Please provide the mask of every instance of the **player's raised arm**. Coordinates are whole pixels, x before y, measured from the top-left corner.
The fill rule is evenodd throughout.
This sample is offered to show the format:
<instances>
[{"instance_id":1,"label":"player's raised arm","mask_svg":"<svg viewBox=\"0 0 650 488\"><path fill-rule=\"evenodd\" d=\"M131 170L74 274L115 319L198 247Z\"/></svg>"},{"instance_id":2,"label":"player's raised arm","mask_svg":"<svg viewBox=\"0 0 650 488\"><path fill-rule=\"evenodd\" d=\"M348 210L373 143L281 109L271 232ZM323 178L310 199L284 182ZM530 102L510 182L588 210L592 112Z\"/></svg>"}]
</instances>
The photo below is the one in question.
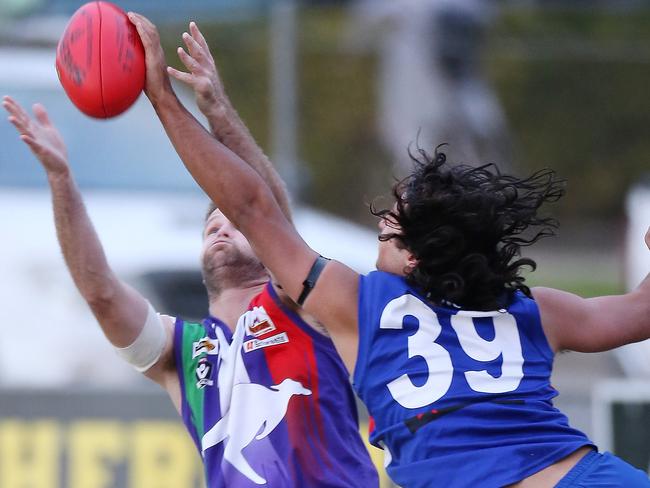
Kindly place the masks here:
<instances>
[{"instance_id":1,"label":"player's raised arm","mask_svg":"<svg viewBox=\"0 0 650 488\"><path fill-rule=\"evenodd\" d=\"M553 289L539 287L532 290L535 299L539 305L542 323L549 342L555 350L572 350L582 352L595 352L607 350L626 344L640 341L650 338L650 274L635 289L623 295L598 297L585 299L571 293ZM646 244L650 250L650 228L645 236Z\"/></svg>"},{"instance_id":2,"label":"player's raised arm","mask_svg":"<svg viewBox=\"0 0 650 488\"><path fill-rule=\"evenodd\" d=\"M167 74L164 56L155 26L139 14L129 13L130 18L138 30L145 49L147 68L147 82L145 90L177 152L194 178L225 215L250 241L256 254L272 273L290 297L299 303L305 287L304 283L318 257L316 252L309 248L283 214L271 191L259 174L204 129L181 104L173 92ZM356 356L358 274L340 263L330 262L323 271L314 290L304 304L304 308L326 327L348 367L352 369Z\"/></svg>"},{"instance_id":3,"label":"player's raised arm","mask_svg":"<svg viewBox=\"0 0 650 488\"><path fill-rule=\"evenodd\" d=\"M117 348L121 355L152 379L166 387L169 379L176 376L167 373L174 368L170 364L172 343L172 320L168 317L159 318L153 311L147 301L135 290L117 278L109 266L101 244L90 219L68 164L65 144L42 105L34 105L34 119L12 98L4 96L3 105L9 114L9 120L17 129L22 140L26 143L45 169L51 190L55 224L59 243L67 266L76 286L96 317L109 341Z\"/></svg>"},{"instance_id":4,"label":"player's raised arm","mask_svg":"<svg viewBox=\"0 0 650 488\"><path fill-rule=\"evenodd\" d=\"M206 40L195 22L189 22L189 32L184 32L182 38L185 46L177 49L178 55L188 71L184 72L171 67L167 68L168 74L191 87L194 91L198 107L207 119L212 133L216 138L248 164L252 166L268 184L286 217L291 221L289 198L285 184L267 157L257 143L231 103L228 97Z\"/></svg>"}]
</instances>

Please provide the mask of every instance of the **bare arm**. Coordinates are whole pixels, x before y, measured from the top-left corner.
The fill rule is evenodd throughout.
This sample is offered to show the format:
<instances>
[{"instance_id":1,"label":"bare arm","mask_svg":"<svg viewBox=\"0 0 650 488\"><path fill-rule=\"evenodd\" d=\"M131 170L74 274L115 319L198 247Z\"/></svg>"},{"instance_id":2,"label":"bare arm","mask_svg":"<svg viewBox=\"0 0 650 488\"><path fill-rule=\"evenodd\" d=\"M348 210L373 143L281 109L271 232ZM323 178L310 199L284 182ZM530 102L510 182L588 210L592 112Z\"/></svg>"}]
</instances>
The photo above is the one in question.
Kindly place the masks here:
<instances>
[{"instance_id":1,"label":"bare arm","mask_svg":"<svg viewBox=\"0 0 650 488\"><path fill-rule=\"evenodd\" d=\"M572 350L582 352L595 352L608 350L626 344L636 342L650 338L650 275L648 275L637 288L626 294L615 296L604 296L585 299L571 293L548 288L533 288L533 295L539 306L543 327L549 342L555 351L562 350ZM645 238L646 243L650 249L650 229Z\"/></svg>"},{"instance_id":2,"label":"bare arm","mask_svg":"<svg viewBox=\"0 0 650 488\"><path fill-rule=\"evenodd\" d=\"M5 97L2 104L8 112L10 122L17 128L21 138L30 148L45 169L51 190L55 225L60 246L69 271L76 286L94 314L108 340L116 347L126 347L135 341L143 327L147 313L147 302L138 292L118 279L110 268L95 230L89 218L81 196L68 165L65 144L41 104L34 106L35 119L31 118L19 104L9 97ZM162 384L166 381L165 371L170 369L172 337L171 332L173 323L170 317L164 317L168 332L167 345L158 363L146 372L147 376Z\"/></svg>"},{"instance_id":3,"label":"bare arm","mask_svg":"<svg viewBox=\"0 0 650 488\"><path fill-rule=\"evenodd\" d=\"M142 16L130 13L130 18L137 28L145 48L147 67L147 82L145 90L177 152L194 178L225 215L248 239L257 255L273 274L289 296L295 301L302 291L304 281L318 254L309 248L283 214L272 193L259 174L206 131L181 104L173 92L168 78L163 54L155 26ZM351 371L356 361L358 274L340 263L332 262L325 268L316 287L304 305L304 309L326 327L345 363Z\"/></svg>"},{"instance_id":4,"label":"bare arm","mask_svg":"<svg viewBox=\"0 0 650 488\"><path fill-rule=\"evenodd\" d=\"M178 48L178 55L189 72L182 72L168 66L167 70L170 75L194 89L198 107L208 120L212 134L227 147L258 172L271 189L287 219L291 221L289 199L286 186L269 160L257 143L231 103L226 93L208 44L194 21L189 24L189 33L183 33L183 39L186 49Z\"/></svg>"}]
</instances>

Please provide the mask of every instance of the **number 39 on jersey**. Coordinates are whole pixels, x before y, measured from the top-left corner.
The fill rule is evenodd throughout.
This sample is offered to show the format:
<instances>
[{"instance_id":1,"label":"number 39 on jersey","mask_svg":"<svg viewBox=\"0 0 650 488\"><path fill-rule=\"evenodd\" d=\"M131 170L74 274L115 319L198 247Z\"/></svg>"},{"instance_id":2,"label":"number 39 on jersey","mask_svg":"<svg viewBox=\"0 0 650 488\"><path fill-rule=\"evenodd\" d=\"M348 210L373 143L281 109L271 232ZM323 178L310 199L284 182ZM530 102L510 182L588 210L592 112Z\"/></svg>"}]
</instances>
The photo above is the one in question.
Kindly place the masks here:
<instances>
[{"instance_id":1,"label":"number 39 on jersey","mask_svg":"<svg viewBox=\"0 0 650 488\"><path fill-rule=\"evenodd\" d=\"M428 376L425 382L419 386L414 383L406 372L387 384L388 389L393 398L401 405L407 408L420 408L439 400L448 392L453 378L454 366L450 352L437 341L443 331L437 313L414 295L405 294L390 301L383 310L380 321L380 329L403 329L405 317L410 316L416 318L418 325L417 331L407 339L407 343L394 346L407 348L409 358L421 357L426 363L428 370ZM495 376L490 374L486 368L463 371L468 386L474 391L482 393L504 393L516 390L523 377L523 359L521 342L515 317L504 311L481 312L460 311L450 317L450 322L464 354L478 362L488 363L502 357L501 375ZM479 335L475 321L480 318L491 318L495 332L493 340L486 340Z\"/></svg>"}]
</instances>

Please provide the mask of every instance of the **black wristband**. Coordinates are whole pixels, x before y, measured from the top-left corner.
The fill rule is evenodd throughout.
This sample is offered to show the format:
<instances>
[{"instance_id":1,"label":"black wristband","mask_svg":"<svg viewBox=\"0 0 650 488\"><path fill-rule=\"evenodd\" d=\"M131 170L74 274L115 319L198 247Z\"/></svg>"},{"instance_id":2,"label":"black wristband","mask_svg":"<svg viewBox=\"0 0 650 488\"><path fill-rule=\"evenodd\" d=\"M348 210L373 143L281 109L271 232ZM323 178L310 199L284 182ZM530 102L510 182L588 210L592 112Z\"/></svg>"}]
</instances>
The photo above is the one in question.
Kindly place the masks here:
<instances>
[{"instance_id":1,"label":"black wristband","mask_svg":"<svg viewBox=\"0 0 650 488\"><path fill-rule=\"evenodd\" d=\"M307 297L314 287L322 271L327 263L330 259L324 257L319 255L310 270L307 277L303 283L303 289L297 301L298 306L302 306Z\"/></svg>"}]
</instances>

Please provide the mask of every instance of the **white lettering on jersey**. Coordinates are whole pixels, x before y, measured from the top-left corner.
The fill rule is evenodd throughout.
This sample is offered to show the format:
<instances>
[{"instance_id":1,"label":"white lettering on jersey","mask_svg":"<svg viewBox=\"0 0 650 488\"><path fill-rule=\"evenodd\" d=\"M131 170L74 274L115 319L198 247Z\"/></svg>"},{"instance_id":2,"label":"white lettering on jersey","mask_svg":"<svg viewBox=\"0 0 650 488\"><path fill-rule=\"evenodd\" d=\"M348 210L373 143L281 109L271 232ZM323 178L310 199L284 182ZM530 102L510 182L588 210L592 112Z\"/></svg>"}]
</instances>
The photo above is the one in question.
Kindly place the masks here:
<instances>
[{"instance_id":1,"label":"white lettering on jersey","mask_svg":"<svg viewBox=\"0 0 650 488\"><path fill-rule=\"evenodd\" d=\"M245 353L248 353L258 349L289 342L289 340L286 333L285 332L263 339L252 339L247 341L243 343L243 349Z\"/></svg>"},{"instance_id":2,"label":"white lettering on jersey","mask_svg":"<svg viewBox=\"0 0 650 488\"><path fill-rule=\"evenodd\" d=\"M224 458L249 479L259 485L266 484L266 480L254 471L244 456L242 452L254 439L258 441L268 436L282 420L286 414L290 398L294 395L311 395L311 391L295 380L288 378L279 383L268 388L261 385L251 383L234 385L229 411L202 437L202 448L203 452L221 442L225 442Z\"/></svg>"},{"instance_id":3,"label":"white lettering on jersey","mask_svg":"<svg viewBox=\"0 0 650 488\"><path fill-rule=\"evenodd\" d=\"M387 387L393 398L401 405L407 408L418 408L429 405L443 397L450 388L453 376L453 366L449 352L436 341L442 330L440 323L436 314L430 307L413 295L407 294L390 301L383 310L379 325L380 329L402 329L405 317L411 316L418 320L418 330L407 339L408 358L419 356L425 360L428 368L428 377L424 384L417 386L406 373L387 383ZM487 370L465 371L464 375L470 388L477 392L488 393L503 393L514 391L519 385L523 376L523 357L520 337L515 317L504 311L481 312L477 311L460 311L451 317L451 324L466 355L476 361L488 363L502 356L502 373L497 377L492 376ZM487 317L492 320L496 336L491 341L481 338L476 329L474 319Z\"/></svg>"},{"instance_id":4,"label":"white lettering on jersey","mask_svg":"<svg viewBox=\"0 0 650 488\"><path fill-rule=\"evenodd\" d=\"M441 398L448 390L451 385L453 369L451 358L447 350L435 342L441 331L441 326L434 311L413 295L406 294L389 302L382 313L380 321L380 329L403 329L403 319L409 315L414 317L418 320L419 326L415 334L408 337L408 351L409 359L419 355L426 361L428 368L428 379L420 386L416 386L406 373L386 385L395 400L406 408L416 408L430 404Z\"/></svg>"},{"instance_id":5,"label":"white lettering on jersey","mask_svg":"<svg viewBox=\"0 0 650 488\"><path fill-rule=\"evenodd\" d=\"M517 389L523 377L523 366L524 362L521 343L515 317L508 313L489 314L483 315L492 318L495 334L494 340L488 341L480 337L474 324L474 318L481 318L480 312L461 312L451 317L451 324L457 335L462 348L467 355L476 361L487 362L495 360L502 355L502 371L500 376L494 377L486 370L465 371L464 375L469 385L474 391L486 393L504 393Z\"/></svg>"}]
</instances>

